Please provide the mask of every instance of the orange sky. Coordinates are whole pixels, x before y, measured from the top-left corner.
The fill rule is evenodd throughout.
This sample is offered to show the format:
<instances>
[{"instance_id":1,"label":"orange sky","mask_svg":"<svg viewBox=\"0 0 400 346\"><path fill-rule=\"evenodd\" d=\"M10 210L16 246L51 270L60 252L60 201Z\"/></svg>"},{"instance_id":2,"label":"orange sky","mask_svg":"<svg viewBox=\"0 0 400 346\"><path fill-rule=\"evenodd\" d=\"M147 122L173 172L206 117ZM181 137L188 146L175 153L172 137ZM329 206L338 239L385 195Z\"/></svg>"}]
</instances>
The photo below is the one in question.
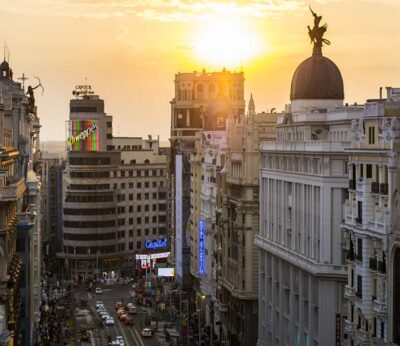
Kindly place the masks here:
<instances>
[{"instance_id":1,"label":"orange sky","mask_svg":"<svg viewBox=\"0 0 400 346\"><path fill-rule=\"evenodd\" d=\"M225 67L232 70L243 68L246 80L245 89L246 100L253 92L257 111L269 110L274 107L281 111L288 102L291 77L298 64L310 55L311 49L306 27L313 24L307 2L300 0L217 1L160 0L0 0L0 39L5 39L10 49L10 62L16 78L24 72L30 79L27 84L33 83L33 75L39 76L45 87L45 94L35 93L42 125L41 140L63 140L65 135L65 121L68 116L68 105L74 85L84 83L86 77L98 94L105 100L107 113L114 115L114 135L134 136L159 135L164 140L168 139L170 122L170 101L173 96L174 73L206 69L213 70ZM400 37L398 25L400 18L400 0L310 0L311 7L328 23L327 37L333 44L322 51L340 67L344 81L346 102L364 102L366 98L378 97L379 86L400 86ZM211 36L215 45L225 37L232 41L232 32L243 34L232 54L223 55L230 63L207 61L208 54L200 54L197 46ZM231 23L226 27L218 24L227 20ZM231 55L241 55L240 62ZM248 36L250 44L242 40ZM247 56L243 50L251 51Z\"/></svg>"}]
</instances>

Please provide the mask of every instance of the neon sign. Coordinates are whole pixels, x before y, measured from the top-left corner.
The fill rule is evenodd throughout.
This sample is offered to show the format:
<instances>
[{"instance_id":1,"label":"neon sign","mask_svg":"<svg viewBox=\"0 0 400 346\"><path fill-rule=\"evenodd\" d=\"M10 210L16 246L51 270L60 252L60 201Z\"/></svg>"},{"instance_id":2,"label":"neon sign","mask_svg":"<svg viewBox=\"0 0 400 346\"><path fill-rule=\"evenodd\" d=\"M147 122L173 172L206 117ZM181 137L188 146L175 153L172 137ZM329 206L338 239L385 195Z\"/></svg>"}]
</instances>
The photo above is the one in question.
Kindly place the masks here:
<instances>
[{"instance_id":1,"label":"neon sign","mask_svg":"<svg viewBox=\"0 0 400 346\"><path fill-rule=\"evenodd\" d=\"M150 240L146 240L145 243L145 248L148 249L157 249L167 247L167 238L161 238L163 239Z\"/></svg>"},{"instance_id":2,"label":"neon sign","mask_svg":"<svg viewBox=\"0 0 400 346\"><path fill-rule=\"evenodd\" d=\"M205 275L206 271L205 264L205 233L206 223L204 219L200 219L198 225L199 232L198 239L198 272L200 276L201 276Z\"/></svg>"},{"instance_id":3,"label":"neon sign","mask_svg":"<svg viewBox=\"0 0 400 346\"><path fill-rule=\"evenodd\" d=\"M69 151L99 151L99 127L95 120L78 120L77 119L69 121L68 132L66 143Z\"/></svg>"}]
</instances>

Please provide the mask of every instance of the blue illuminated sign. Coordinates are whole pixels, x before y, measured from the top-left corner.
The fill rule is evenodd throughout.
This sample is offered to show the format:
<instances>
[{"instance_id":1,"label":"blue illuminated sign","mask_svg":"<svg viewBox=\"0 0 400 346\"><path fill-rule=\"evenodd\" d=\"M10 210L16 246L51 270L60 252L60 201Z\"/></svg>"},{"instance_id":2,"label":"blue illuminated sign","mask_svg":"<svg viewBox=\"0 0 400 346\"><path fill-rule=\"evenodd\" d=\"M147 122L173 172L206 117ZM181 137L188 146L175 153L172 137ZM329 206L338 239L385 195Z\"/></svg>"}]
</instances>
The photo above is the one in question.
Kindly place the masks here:
<instances>
[{"instance_id":1,"label":"blue illuminated sign","mask_svg":"<svg viewBox=\"0 0 400 346\"><path fill-rule=\"evenodd\" d=\"M167 247L167 238L161 238L163 239L150 240L146 240L145 243L145 248L148 249L153 249L151 250Z\"/></svg>"},{"instance_id":2,"label":"blue illuminated sign","mask_svg":"<svg viewBox=\"0 0 400 346\"><path fill-rule=\"evenodd\" d=\"M198 225L199 230L198 239L198 272L200 276L201 276L205 275L206 271L205 264L205 235L206 223L204 219L200 219Z\"/></svg>"}]
</instances>

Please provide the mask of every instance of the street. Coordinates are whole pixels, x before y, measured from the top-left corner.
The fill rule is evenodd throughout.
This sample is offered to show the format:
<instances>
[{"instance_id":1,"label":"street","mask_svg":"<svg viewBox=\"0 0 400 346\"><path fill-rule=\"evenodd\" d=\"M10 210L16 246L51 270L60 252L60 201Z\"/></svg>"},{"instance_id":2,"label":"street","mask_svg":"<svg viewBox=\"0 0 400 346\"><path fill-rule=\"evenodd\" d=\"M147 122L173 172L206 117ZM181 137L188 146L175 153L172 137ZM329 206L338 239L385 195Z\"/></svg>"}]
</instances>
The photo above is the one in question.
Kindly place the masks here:
<instances>
[{"instance_id":1,"label":"street","mask_svg":"<svg viewBox=\"0 0 400 346\"><path fill-rule=\"evenodd\" d=\"M140 335L140 331L144 325L140 307L138 309L138 313L133 316L135 322L134 326L128 326L121 322L117 317L114 305L116 301L122 301L126 303L133 301L128 295L130 289L130 285L124 285L120 286L103 286L103 293L95 295L90 293L85 290L80 290L75 293L75 298L81 300L88 300L90 309L93 313L93 315L98 321L97 325L100 325L100 320L95 307L96 300L102 301L108 313L115 319L115 326L105 326L103 321L103 327L93 331L92 338L92 345L101 346L108 346L108 339L115 340L116 336L122 336L125 340L126 345L133 346L154 346L162 345L157 340L156 336L154 335L150 338L145 338Z\"/></svg>"}]
</instances>

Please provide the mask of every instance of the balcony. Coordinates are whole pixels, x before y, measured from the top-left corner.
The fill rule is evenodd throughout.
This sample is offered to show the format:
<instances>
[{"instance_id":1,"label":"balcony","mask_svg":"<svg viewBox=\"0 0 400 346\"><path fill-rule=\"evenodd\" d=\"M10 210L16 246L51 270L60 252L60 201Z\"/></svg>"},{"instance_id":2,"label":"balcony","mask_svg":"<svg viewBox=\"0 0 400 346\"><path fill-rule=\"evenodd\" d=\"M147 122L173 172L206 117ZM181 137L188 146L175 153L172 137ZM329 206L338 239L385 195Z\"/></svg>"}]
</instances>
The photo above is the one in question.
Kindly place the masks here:
<instances>
[{"instance_id":1,"label":"balcony","mask_svg":"<svg viewBox=\"0 0 400 346\"><path fill-rule=\"evenodd\" d=\"M382 195L388 195L388 183L380 183L379 186L379 193Z\"/></svg>"},{"instance_id":2,"label":"balcony","mask_svg":"<svg viewBox=\"0 0 400 346\"><path fill-rule=\"evenodd\" d=\"M352 300L355 298L355 288L347 285L345 285L345 289L344 296L345 294L345 299Z\"/></svg>"},{"instance_id":3,"label":"balcony","mask_svg":"<svg viewBox=\"0 0 400 346\"><path fill-rule=\"evenodd\" d=\"M345 321L344 328L344 332L350 335L354 334L355 332L355 323L350 321L346 319Z\"/></svg>"},{"instance_id":4,"label":"balcony","mask_svg":"<svg viewBox=\"0 0 400 346\"><path fill-rule=\"evenodd\" d=\"M386 274L386 261L378 261L378 270L380 274Z\"/></svg>"},{"instance_id":5,"label":"balcony","mask_svg":"<svg viewBox=\"0 0 400 346\"><path fill-rule=\"evenodd\" d=\"M387 314L387 308L386 303L381 301L377 299L373 301L373 309L376 314L380 316L388 315Z\"/></svg>"},{"instance_id":6,"label":"balcony","mask_svg":"<svg viewBox=\"0 0 400 346\"><path fill-rule=\"evenodd\" d=\"M372 270L377 271L378 269L378 262L376 257L374 257L369 259L369 268Z\"/></svg>"},{"instance_id":7,"label":"balcony","mask_svg":"<svg viewBox=\"0 0 400 346\"><path fill-rule=\"evenodd\" d=\"M22 197L22 196L26 189L25 183L25 179L21 178L17 180L13 177L8 178L9 185L2 187L0 187L0 201L4 202L17 200Z\"/></svg>"}]
</instances>

